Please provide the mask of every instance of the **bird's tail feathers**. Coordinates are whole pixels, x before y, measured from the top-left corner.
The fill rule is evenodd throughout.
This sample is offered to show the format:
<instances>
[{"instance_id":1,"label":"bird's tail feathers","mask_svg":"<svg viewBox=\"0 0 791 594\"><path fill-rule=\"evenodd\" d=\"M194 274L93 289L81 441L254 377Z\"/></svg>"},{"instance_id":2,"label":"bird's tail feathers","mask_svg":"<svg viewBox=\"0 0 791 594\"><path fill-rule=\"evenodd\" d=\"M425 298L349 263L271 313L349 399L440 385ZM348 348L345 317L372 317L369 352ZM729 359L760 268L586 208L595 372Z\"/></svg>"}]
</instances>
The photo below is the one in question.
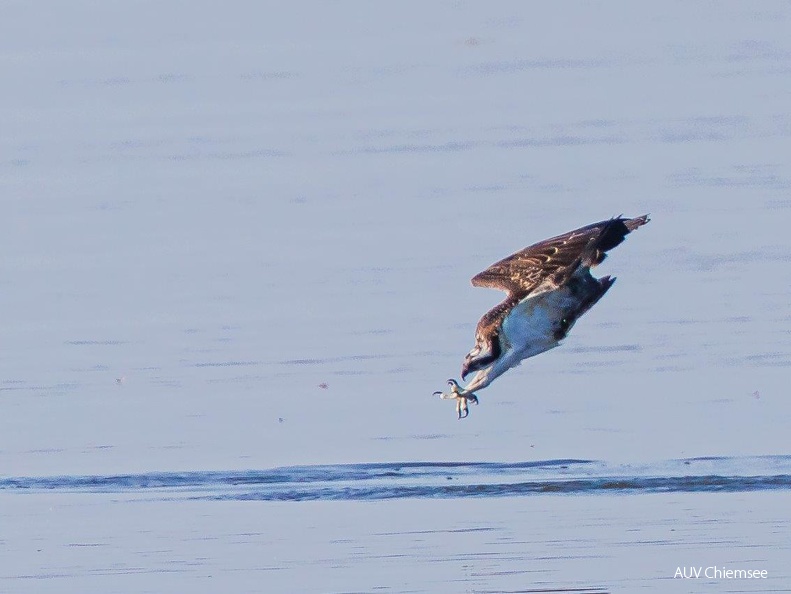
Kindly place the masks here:
<instances>
[{"instance_id":1,"label":"bird's tail feathers","mask_svg":"<svg viewBox=\"0 0 791 594\"><path fill-rule=\"evenodd\" d=\"M580 305L578 310L575 313L575 318L578 318L585 313L599 301L615 282L616 278L608 275L594 280L598 283L598 287L594 289Z\"/></svg>"}]
</instances>

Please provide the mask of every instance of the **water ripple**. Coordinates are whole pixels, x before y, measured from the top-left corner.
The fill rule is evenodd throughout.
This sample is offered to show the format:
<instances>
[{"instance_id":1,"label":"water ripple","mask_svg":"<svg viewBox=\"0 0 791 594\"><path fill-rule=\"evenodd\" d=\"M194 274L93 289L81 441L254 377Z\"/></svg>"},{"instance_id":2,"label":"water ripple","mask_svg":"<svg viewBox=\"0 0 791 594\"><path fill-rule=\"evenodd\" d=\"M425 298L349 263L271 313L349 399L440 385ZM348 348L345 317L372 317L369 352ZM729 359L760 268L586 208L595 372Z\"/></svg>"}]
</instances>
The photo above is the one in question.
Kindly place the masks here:
<instances>
[{"instance_id":1,"label":"water ripple","mask_svg":"<svg viewBox=\"0 0 791 594\"><path fill-rule=\"evenodd\" d=\"M48 491L122 493L143 493L159 499L183 498L213 500L301 501L312 500L361 500L522 496L541 494L577 494L697 492L735 492L791 489L791 456L764 456L745 458L691 458L640 466L614 465L595 461L566 459L531 462L501 463L467 462L456 463L434 462L413 462L296 466L262 470L227 471L165 472L100 476L16 477L0 478L0 491Z\"/></svg>"}]
</instances>

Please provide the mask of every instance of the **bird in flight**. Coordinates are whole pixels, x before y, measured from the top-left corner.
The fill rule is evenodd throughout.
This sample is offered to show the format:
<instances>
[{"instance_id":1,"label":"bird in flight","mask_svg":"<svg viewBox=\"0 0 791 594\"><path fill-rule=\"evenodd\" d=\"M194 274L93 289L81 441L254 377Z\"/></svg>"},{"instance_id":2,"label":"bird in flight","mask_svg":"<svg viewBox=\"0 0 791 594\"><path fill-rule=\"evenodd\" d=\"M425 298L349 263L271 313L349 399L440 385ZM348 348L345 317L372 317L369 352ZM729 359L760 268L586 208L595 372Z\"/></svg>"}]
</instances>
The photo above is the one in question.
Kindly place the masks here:
<instances>
[{"instance_id":1,"label":"bird in flight","mask_svg":"<svg viewBox=\"0 0 791 594\"><path fill-rule=\"evenodd\" d=\"M434 392L444 399L454 399L459 420L469 414L468 402L479 403L474 392L488 386L499 376L525 359L540 354L559 345L579 318L601 299L616 279L609 276L595 278L589 270L604 261L607 251L619 245L630 232L649 222L648 214L634 218L618 217L592 224L534 244L496 263L472 278L472 286L500 289L506 293L506 299L481 317L476 329L476 345L466 356L461 369L462 381L471 373L476 373L463 389L454 379L449 379L450 393Z\"/></svg>"}]
</instances>

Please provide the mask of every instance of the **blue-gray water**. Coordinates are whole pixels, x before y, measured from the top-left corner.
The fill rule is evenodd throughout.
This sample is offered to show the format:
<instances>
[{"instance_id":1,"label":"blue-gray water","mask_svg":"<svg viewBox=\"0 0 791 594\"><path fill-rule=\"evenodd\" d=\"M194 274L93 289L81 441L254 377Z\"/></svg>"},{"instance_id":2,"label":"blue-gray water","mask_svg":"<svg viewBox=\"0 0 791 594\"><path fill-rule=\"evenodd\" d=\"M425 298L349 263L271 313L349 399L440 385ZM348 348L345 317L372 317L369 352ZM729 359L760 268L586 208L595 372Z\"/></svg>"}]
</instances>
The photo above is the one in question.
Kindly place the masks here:
<instances>
[{"instance_id":1,"label":"blue-gray water","mask_svg":"<svg viewBox=\"0 0 791 594\"><path fill-rule=\"evenodd\" d=\"M479 3L91 2L6 3L0 19L0 328L0 591L477 592L548 590L673 592L790 590L788 505L791 244L787 231L791 213L791 7L786 3ZM484 390L467 420L457 422L452 404L430 396L458 372L480 316L502 298L497 292L469 287L469 279L493 262L535 241L621 213L653 216L600 266L619 280L558 349L527 361ZM766 568L768 580L672 580L675 567L701 565Z\"/></svg>"},{"instance_id":2,"label":"blue-gray water","mask_svg":"<svg viewBox=\"0 0 791 594\"><path fill-rule=\"evenodd\" d=\"M791 456L767 456L741 459L713 458L688 459L649 465L614 465L588 460L556 460L513 463L471 462L435 462L372 463L286 467L267 470L230 471L154 472L139 474L95 476L17 477L0 479L0 490L117 493L140 493L152 498L192 498L218 500L304 501L311 500L359 500L522 496L534 494L566 494L716 492L743 492L773 490L791 490Z\"/></svg>"}]
</instances>

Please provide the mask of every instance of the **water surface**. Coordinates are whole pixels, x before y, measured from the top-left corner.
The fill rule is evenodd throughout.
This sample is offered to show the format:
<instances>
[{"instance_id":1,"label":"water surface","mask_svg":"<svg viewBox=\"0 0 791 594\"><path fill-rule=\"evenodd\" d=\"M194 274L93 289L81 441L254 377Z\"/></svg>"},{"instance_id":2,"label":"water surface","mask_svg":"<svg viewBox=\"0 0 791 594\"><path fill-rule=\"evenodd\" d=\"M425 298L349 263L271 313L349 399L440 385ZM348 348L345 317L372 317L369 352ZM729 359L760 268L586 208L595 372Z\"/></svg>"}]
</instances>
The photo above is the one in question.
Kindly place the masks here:
<instances>
[{"instance_id":1,"label":"water surface","mask_svg":"<svg viewBox=\"0 0 791 594\"><path fill-rule=\"evenodd\" d=\"M0 21L3 133L0 137L0 470L3 560L0 590L17 591L462 591L782 591L788 588L788 497L791 246L787 231L791 205L791 44L788 3L473 3L258 3L244 2L92 3L83 0L44 7L8 2ZM563 347L526 362L484 391L468 419L457 422L452 405L430 395L457 374L478 320L502 295L469 286L469 279L489 264L535 241L621 213L653 217L600 267L619 279L607 296L577 324ZM676 566L710 563L765 566L773 581L705 584L669 580Z\"/></svg>"}]
</instances>

